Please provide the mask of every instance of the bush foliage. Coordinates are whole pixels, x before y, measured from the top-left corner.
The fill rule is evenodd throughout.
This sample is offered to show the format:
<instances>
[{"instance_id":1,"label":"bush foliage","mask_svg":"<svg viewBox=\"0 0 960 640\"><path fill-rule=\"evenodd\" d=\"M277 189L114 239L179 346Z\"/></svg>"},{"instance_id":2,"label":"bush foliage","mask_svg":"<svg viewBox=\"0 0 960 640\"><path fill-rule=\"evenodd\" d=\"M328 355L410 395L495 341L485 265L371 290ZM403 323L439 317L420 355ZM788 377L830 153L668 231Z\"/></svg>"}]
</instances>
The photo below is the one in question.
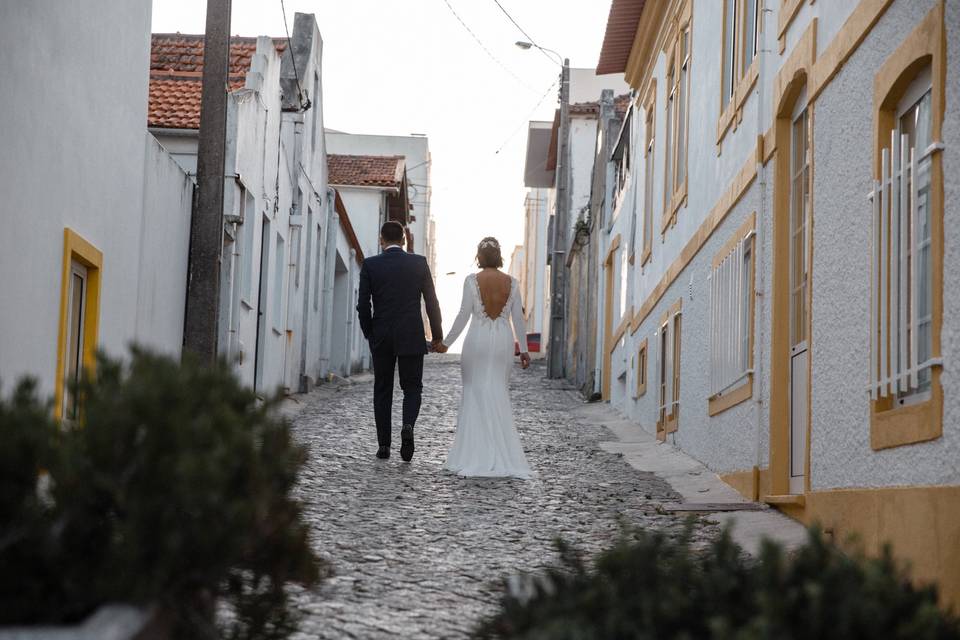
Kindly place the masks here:
<instances>
[{"instance_id":1,"label":"bush foliage","mask_svg":"<svg viewBox=\"0 0 960 640\"><path fill-rule=\"evenodd\" d=\"M100 355L95 373L84 380L77 390L83 400L81 423L71 428L51 421L49 404L38 399L34 382L19 382L9 399L0 398L0 474L0 522L11 524L0 529L0 623L56 622L78 619L106 601L159 605L172 619L174 637L284 637L295 629L296 618L288 605L288 584L315 585L328 570L310 548L300 503L291 495L306 453L292 438L288 424L275 412L276 398L260 403L251 390L243 388L224 362L208 368L135 349L127 365ZM49 479L47 495L37 489L40 469ZM230 611L229 620L214 626L218 608Z\"/></svg>"},{"instance_id":2,"label":"bush foliage","mask_svg":"<svg viewBox=\"0 0 960 640\"><path fill-rule=\"evenodd\" d=\"M960 640L960 625L955 617L938 609L935 588L913 586L886 549L878 559L859 554L847 555L825 542L817 530L811 530L807 544L790 554L772 542L765 543L757 559L746 555L725 532L705 550L693 550L689 534L675 540L661 533L638 532L626 536L599 556L591 568L577 551L559 541L560 563L542 576L526 581L526 589L505 589L500 611L484 622L474 633L477 638L508 638L530 640L654 639L777 640L823 639Z\"/></svg>"}]
</instances>

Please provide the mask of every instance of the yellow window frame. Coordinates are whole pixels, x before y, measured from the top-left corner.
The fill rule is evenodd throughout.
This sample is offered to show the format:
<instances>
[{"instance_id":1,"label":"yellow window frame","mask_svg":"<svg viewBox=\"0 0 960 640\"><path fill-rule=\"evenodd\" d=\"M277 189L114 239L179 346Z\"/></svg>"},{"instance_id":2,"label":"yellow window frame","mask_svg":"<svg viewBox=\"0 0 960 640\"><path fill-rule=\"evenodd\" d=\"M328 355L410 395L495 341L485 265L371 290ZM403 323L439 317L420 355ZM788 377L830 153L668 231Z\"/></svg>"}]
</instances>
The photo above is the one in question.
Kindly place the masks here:
<instances>
[{"instance_id":1,"label":"yellow window frame","mask_svg":"<svg viewBox=\"0 0 960 640\"><path fill-rule=\"evenodd\" d=\"M66 344L69 331L68 326L69 295L72 265L75 260L87 268L86 295L83 320L83 342L82 363L85 370L92 371L95 365L98 332L102 263L103 259L102 252L92 244L70 228L65 227L62 264L59 323L55 380L55 403L54 414L57 419L62 419L66 377Z\"/></svg>"}]
</instances>

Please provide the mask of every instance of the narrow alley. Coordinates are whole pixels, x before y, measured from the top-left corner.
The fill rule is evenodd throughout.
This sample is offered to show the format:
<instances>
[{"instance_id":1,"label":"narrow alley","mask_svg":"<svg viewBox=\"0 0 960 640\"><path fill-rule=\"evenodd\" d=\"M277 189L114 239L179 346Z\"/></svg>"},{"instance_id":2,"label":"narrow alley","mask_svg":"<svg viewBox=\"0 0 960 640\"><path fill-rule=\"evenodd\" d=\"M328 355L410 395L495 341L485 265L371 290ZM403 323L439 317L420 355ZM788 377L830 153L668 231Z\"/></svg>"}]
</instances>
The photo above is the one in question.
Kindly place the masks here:
<instances>
[{"instance_id":1,"label":"narrow alley","mask_svg":"<svg viewBox=\"0 0 960 640\"><path fill-rule=\"evenodd\" d=\"M531 481L495 479L463 479L442 470L446 452L453 438L460 395L460 367L454 358L429 356L424 370L424 402L417 428L417 450L411 465L400 461L395 437L393 456L387 461L375 459L376 444L372 408L372 378L355 378L352 384L324 386L306 397L294 420L296 434L311 447L300 490L317 550L332 563L336 574L315 593L300 593L298 606L306 615L297 638L390 637L419 638L462 638L497 602L496 586L504 574L534 571L557 560L552 541L557 535L592 553L608 545L617 535L621 523L653 529L681 531L686 518L661 512L660 505L679 498L663 480L630 467L620 455L601 451L600 443L614 438L603 426L579 424L569 410L582 403L561 381L545 380L542 361L524 372L516 367L510 383L515 415L527 455L538 477ZM703 522L695 535L706 537L718 531L715 525Z\"/></svg>"}]
</instances>

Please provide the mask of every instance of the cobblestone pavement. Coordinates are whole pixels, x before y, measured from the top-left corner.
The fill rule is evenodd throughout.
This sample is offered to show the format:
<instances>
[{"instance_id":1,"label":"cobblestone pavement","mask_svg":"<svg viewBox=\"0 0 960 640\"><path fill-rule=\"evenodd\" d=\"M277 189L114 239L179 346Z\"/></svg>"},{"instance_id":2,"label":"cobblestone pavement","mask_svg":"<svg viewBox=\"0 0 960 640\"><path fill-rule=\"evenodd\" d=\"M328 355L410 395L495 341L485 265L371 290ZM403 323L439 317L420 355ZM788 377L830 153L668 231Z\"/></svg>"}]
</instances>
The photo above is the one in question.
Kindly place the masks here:
<instances>
[{"instance_id":1,"label":"cobblestone pavement","mask_svg":"<svg viewBox=\"0 0 960 640\"><path fill-rule=\"evenodd\" d=\"M592 553L616 538L621 521L646 528L681 530L683 519L658 512L658 504L679 498L662 479L631 468L619 455L600 451L598 443L612 438L603 426L577 424L567 410L579 402L563 383L544 379L545 365L536 362L527 372L515 367L510 386L518 429L537 479L527 481L504 479L463 479L441 468L454 435L461 388L459 366L454 359L428 356L424 377L424 400L416 431L416 454L410 465L398 459L399 427L395 426L393 456L387 461L375 459L376 442L372 408L372 380L319 390L307 396L293 422L297 436L311 448L299 493L306 503L315 546L331 561L336 575L314 592L297 594L297 605L305 615L298 638L464 638L479 619L495 610L501 577L519 572L533 572L557 560L552 541L559 535ZM698 527L698 536L711 536L712 525ZM394 413L399 416L399 388Z\"/></svg>"}]
</instances>

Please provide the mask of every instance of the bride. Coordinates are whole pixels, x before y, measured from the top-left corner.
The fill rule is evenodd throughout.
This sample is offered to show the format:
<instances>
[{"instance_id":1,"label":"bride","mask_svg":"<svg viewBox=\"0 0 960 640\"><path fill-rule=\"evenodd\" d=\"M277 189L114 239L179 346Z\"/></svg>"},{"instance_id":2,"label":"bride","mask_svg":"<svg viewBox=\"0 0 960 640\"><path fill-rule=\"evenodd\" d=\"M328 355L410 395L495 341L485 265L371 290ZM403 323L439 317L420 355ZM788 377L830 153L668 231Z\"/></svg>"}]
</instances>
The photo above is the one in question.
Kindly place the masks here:
<instances>
[{"instance_id":1,"label":"bride","mask_svg":"<svg viewBox=\"0 0 960 640\"><path fill-rule=\"evenodd\" d=\"M443 343L442 351L454 343L472 318L465 340L461 358L463 393L455 438L446 462L446 468L463 476L511 477L530 478L532 474L515 427L508 389L508 382L514 355L514 333L520 345L521 367L525 369L531 364L526 341L526 332L517 280L499 270L503 265L500 246L496 238L486 237L478 245L477 260L481 272L465 277L461 309ZM512 333L507 319L513 324Z\"/></svg>"}]
</instances>

